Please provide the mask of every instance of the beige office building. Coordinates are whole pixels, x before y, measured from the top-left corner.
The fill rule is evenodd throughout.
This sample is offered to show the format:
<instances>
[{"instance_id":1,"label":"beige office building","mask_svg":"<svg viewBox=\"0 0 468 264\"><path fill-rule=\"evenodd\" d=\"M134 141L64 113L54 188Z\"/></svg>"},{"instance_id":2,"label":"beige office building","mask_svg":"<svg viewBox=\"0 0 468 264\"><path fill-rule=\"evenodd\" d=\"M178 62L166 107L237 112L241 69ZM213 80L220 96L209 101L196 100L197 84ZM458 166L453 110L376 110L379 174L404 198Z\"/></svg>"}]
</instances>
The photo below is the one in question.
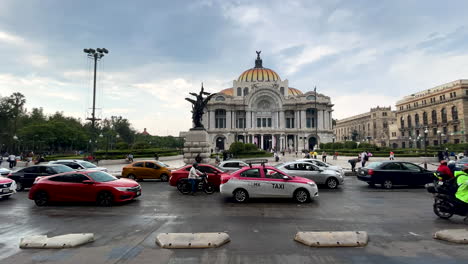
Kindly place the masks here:
<instances>
[{"instance_id":1,"label":"beige office building","mask_svg":"<svg viewBox=\"0 0 468 264\"><path fill-rule=\"evenodd\" d=\"M396 129L391 130L391 146L395 148L424 148L424 137L428 146L435 146L446 143L463 143L468 141L465 133L466 127L468 108L468 80L458 80L445 84L407 96L400 100L396 104L396 116L397 124Z\"/></svg>"},{"instance_id":2,"label":"beige office building","mask_svg":"<svg viewBox=\"0 0 468 264\"><path fill-rule=\"evenodd\" d=\"M389 126L393 125L396 121L395 112L391 110L391 107L378 107L372 108L368 112L342 119L336 121L336 126L334 127L334 131L336 139L336 142L341 142L349 140L362 142L366 142L380 146L388 146L390 139L390 133Z\"/></svg>"}]
</instances>

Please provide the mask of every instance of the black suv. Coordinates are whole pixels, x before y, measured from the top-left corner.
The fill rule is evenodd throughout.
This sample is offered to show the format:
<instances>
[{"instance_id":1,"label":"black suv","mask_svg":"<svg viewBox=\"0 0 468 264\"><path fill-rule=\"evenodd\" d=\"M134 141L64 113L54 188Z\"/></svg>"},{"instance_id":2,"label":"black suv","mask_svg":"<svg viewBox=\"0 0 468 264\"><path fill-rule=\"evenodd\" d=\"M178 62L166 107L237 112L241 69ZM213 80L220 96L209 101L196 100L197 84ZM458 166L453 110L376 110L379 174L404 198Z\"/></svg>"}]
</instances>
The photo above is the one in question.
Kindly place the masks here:
<instances>
[{"instance_id":1,"label":"black suv","mask_svg":"<svg viewBox=\"0 0 468 264\"><path fill-rule=\"evenodd\" d=\"M32 186L36 178L40 176L47 176L67 172L74 171L74 170L64 165L55 164L57 165L40 165L30 166L19 170L10 174L9 178L16 181L17 186L16 190L21 192L24 188L28 188Z\"/></svg>"}]
</instances>

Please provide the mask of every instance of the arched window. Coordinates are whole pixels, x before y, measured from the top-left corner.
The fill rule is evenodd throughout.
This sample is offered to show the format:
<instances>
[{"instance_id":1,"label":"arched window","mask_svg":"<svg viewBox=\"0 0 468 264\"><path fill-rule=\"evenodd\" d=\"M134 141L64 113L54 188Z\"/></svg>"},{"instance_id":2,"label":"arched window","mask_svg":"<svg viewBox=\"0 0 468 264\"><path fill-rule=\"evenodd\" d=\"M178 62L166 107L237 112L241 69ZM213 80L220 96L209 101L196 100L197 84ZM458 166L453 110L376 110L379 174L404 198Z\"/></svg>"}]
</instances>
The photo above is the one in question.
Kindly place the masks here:
<instances>
[{"instance_id":1,"label":"arched window","mask_svg":"<svg viewBox=\"0 0 468 264\"><path fill-rule=\"evenodd\" d=\"M309 108L306 111L306 128L314 128L315 126L315 122L316 118L315 113L315 109Z\"/></svg>"},{"instance_id":2,"label":"arched window","mask_svg":"<svg viewBox=\"0 0 468 264\"><path fill-rule=\"evenodd\" d=\"M420 123L419 118L419 114L415 114L415 125L417 128L420 124L419 121Z\"/></svg>"},{"instance_id":3,"label":"arched window","mask_svg":"<svg viewBox=\"0 0 468 264\"><path fill-rule=\"evenodd\" d=\"M445 108L442 108L441 113L441 117L442 123L446 123L447 121L447 112Z\"/></svg>"},{"instance_id":4,"label":"arched window","mask_svg":"<svg viewBox=\"0 0 468 264\"><path fill-rule=\"evenodd\" d=\"M218 96L214 99L217 101L225 101L225 98L222 96Z\"/></svg>"},{"instance_id":5,"label":"arched window","mask_svg":"<svg viewBox=\"0 0 468 264\"><path fill-rule=\"evenodd\" d=\"M223 109L216 109L215 112L215 128L226 128L226 111Z\"/></svg>"},{"instance_id":6,"label":"arched window","mask_svg":"<svg viewBox=\"0 0 468 264\"><path fill-rule=\"evenodd\" d=\"M284 87L280 87L280 93L283 95L285 95L285 91Z\"/></svg>"},{"instance_id":7,"label":"arched window","mask_svg":"<svg viewBox=\"0 0 468 264\"><path fill-rule=\"evenodd\" d=\"M404 128L404 118L402 117L401 116L400 121L401 128Z\"/></svg>"},{"instance_id":8,"label":"arched window","mask_svg":"<svg viewBox=\"0 0 468 264\"><path fill-rule=\"evenodd\" d=\"M437 114L436 110L433 110L431 114L432 124L437 124Z\"/></svg>"},{"instance_id":9,"label":"arched window","mask_svg":"<svg viewBox=\"0 0 468 264\"><path fill-rule=\"evenodd\" d=\"M428 125L428 117L427 112L424 112L423 115L423 123L424 125Z\"/></svg>"},{"instance_id":10,"label":"arched window","mask_svg":"<svg viewBox=\"0 0 468 264\"><path fill-rule=\"evenodd\" d=\"M408 128L411 128L412 126L412 122L410 114L409 116L408 114L407 119Z\"/></svg>"},{"instance_id":11,"label":"arched window","mask_svg":"<svg viewBox=\"0 0 468 264\"><path fill-rule=\"evenodd\" d=\"M244 89L244 96L247 96L249 92L249 90L246 86Z\"/></svg>"},{"instance_id":12,"label":"arched window","mask_svg":"<svg viewBox=\"0 0 468 264\"><path fill-rule=\"evenodd\" d=\"M452 120L458 120L458 113L457 108L458 107L454 106L451 108Z\"/></svg>"},{"instance_id":13,"label":"arched window","mask_svg":"<svg viewBox=\"0 0 468 264\"><path fill-rule=\"evenodd\" d=\"M237 96L242 96L242 88L238 87L237 90Z\"/></svg>"}]
</instances>

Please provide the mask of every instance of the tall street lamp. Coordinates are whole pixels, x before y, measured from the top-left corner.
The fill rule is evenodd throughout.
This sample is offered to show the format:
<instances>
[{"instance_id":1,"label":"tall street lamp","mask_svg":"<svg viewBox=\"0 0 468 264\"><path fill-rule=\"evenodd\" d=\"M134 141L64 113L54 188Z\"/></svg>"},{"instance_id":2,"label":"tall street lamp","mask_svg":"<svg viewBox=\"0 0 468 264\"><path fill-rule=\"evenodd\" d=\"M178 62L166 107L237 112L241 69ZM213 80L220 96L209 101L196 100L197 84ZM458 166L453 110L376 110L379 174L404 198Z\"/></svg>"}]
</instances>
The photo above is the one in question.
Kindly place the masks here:
<instances>
[{"instance_id":1,"label":"tall street lamp","mask_svg":"<svg viewBox=\"0 0 468 264\"><path fill-rule=\"evenodd\" d=\"M427 158L427 138L428 132L429 132L427 128L425 128L424 133L424 149L425 155Z\"/></svg>"},{"instance_id":2,"label":"tall street lamp","mask_svg":"<svg viewBox=\"0 0 468 264\"><path fill-rule=\"evenodd\" d=\"M436 130L438 131L436 132L438 136L439 140L439 145L441 148L442 143L441 145L441 136L442 138L441 134L442 134L440 130Z\"/></svg>"},{"instance_id":3,"label":"tall street lamp","mask_svg":"<svg viewBox=\"0 0 468 264\"><path fill-rule=\"evenodd\" d=\"M96 100L96 87L97 65L97 61L101 59L106 54L108 54L108 50L104 48L99 48L95 49L86 49L82 50L87 54L87 57L94 60L94 70L93 91L93 100L92 115L89 119L88 117L87 120L91 120L92 124L92 136L91 136L94 141L96 140L95 125L96 121L97 121L101 120L96 118L95 114L96 104L95 106ZM93 153L94 149L92 143L91 147L90 152Z\"/></svg>"}]
</instances>

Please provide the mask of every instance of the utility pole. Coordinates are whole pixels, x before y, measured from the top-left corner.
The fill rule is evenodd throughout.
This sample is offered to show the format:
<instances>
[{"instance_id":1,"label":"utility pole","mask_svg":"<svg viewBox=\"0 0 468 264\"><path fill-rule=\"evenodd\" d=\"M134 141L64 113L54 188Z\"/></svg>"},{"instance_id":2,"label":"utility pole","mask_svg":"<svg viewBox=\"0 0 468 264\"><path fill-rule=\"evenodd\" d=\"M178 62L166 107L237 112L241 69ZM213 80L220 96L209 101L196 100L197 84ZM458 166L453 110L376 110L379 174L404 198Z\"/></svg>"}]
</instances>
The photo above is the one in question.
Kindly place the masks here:
<instances>
[{"instance_id":1,"label":"utility pole","mask_svg":"<svg viewBox=\"0 0 468 264\"><path fill-rule=\"evenodd\" d=\"M318 122L319 124L318 118L319 118L317 106L317 89L315 85L314 90L315 98L314 103L316 119L315 122L316 122L315 127L316 132L315 136L316 140L316 146L318 146L317 148L319 147L318 138Z\"/></svg>"},{"instance_id":2,"label":"utility pole","mask_svg":"<svg viewBox=\"0 0 468 264\"><path fill-rule=\"evenodd\" d=\"M96 131L95 127L96 125L96 121L98 121L101 119L96 118L95 112L96 106L96 88L97 66L97 61L104 57L104 54L108 54L108 50L104 48L97 48L96 50L94 49L86 49L82 50L86 53L87 53L87 57L94 60L94 71L93 92L93 100L92 113L90 118L87 118L87 120L90 120L92 125L91 132L90 153L92 154L94 151L94 145L96 142Z\"/></svg>"}]
</instances>

